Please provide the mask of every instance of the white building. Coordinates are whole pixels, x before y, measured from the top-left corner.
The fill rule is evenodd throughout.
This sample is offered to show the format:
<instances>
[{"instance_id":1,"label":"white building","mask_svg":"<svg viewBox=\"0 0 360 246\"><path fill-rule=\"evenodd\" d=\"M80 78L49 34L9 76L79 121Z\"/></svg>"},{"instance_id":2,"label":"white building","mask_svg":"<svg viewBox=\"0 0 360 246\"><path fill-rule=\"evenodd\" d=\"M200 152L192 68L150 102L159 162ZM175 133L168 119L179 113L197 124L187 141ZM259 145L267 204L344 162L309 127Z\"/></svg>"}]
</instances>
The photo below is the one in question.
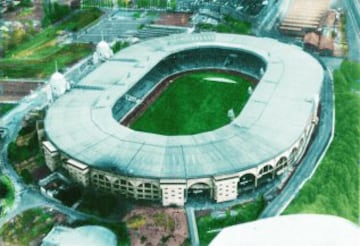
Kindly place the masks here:
<instances>
[{"instance_id":1,"label":"white building","mask_svg":"<svg viewBox=\"0 0 360 246\"><path fill-rule=\"evenodd\" d=\"M233 200L246 191L254 189L282 174L284 170L297 164L305 152L317 123L320 90L323 82L324 72L318 61L308 54L297 48L271 39L229 34L211 33L182 34L150 40L133 45L114 55L112 59L103 63L79 82L80 87L62 97L49 108L45 121L45 129L48 140L60 153L60 165L71 171L73 177L80 183L103 191L139 199L158 200L164 205L184 205L188 198L203 194L218 202ZM171 76L177 73L195 69L224 68L224 63L230 56L233 62L224 69L234 70L259 81L250 98L240 114L229 124L212 131L186 136L167 136L150 133L135 131L120 123L132 112L136 112L138 104L130 102L130 109L125 99L131 88L140 88L132 94L141 101L147 100L148 91L164 79L157 77ZM57 166L51 160L53 152L48 152L49 167Z\"/></svg>"}]
</instances>

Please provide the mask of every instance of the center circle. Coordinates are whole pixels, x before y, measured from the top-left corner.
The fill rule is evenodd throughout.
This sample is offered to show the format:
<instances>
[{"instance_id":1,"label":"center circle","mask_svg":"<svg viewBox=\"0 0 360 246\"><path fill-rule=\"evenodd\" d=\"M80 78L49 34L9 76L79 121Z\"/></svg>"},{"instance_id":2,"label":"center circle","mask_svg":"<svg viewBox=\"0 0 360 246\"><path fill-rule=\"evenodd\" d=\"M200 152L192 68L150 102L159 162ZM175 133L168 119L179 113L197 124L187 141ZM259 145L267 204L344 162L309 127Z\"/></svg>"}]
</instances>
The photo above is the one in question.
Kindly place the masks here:
<instances>
[{"instance_id":1,"label":"center circle","mask_svg":"<svg viewBox=\"0 0 360 246\"><path fill-rule=\"evenodd\" d=\"M138 109L136 116L129 120L128 125L133 130L171 136L196 134L213 130L230 123L233 118L239 115L249 98L254 85L250 80L239 73L216 69L208 69L204 70L190 71L175 74L161 81L161 85L158 90L147 98Z\"/></svg>"}]
</instances>

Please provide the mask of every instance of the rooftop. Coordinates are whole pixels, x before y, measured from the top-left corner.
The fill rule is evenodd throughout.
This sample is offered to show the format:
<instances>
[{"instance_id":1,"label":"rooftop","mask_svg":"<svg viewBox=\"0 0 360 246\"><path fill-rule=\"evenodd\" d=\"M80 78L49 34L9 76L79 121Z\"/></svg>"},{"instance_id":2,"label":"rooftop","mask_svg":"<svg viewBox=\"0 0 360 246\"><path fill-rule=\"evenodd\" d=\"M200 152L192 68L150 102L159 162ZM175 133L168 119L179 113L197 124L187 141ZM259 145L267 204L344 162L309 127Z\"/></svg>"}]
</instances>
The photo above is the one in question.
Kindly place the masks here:
<instances>
[{"instance_id":1,"label":"rooftop","mask_svg":"<svg viewBox=\"0 0 360 246\"><path fill-rule=\"evenodd\" d=\"M80 87L59 98L49 109L45 121L45 127L49 140L57 147L78 161L97 168L110 170L127 175L163 178L190 178L231 173L253 167L285 152L301 138L309 121L314 107L312 99L319 94L323 78L322 66L312 57L295 46L290 46L271 39L228 34L203 33L201 34L181 34L147 41L129 47L116 54L110 59L79 82ZM135 131L119 124L112 116L112 108L118 99L123 95L161 60L173 53L195 47L223 47L244 50L262 57L267 62L267 68L261 80L240 115L230 124L213 131L187 136L166 136Z\"/></svg>"}]
</instances>

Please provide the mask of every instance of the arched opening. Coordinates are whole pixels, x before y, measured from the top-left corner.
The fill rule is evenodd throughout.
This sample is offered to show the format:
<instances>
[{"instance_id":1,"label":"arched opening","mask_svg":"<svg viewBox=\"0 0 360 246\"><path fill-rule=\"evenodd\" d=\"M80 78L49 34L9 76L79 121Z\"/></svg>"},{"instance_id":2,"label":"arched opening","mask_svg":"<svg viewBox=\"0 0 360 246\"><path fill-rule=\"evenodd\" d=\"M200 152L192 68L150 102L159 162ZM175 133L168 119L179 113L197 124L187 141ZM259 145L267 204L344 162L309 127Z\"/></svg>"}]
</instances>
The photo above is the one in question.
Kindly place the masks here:
<instances>
[{"instance_id":1,"label":"arched opening","mask_svg":"<svg viewBox=\"0 0 360 246\"><path fill-rule=\"evenodd\" d=\"M142 199L159 199L160 197L160 190L158 186L154 184L150 183L143 183L139 185L138 185L136 189L137 193L137 198Z\"/></svg>"},{"instance_id":2,"label":"arched opening","mask_svg":"<svg viewBox=\"0 0 360 246\"><path fill-rule=\"evenodd\" d=\"M255 188L255 182L256 178L254 174L248 173L243 175L239 178L238 187L238 193L240 193L252 190Z\"/></svg>"},{"instance_id":3,"label":"arched opening","mask_svg":"<svg viewBox=\"0 0 360 246\"><path fill-rule=\"evenodd\" d=\"M259 173L258 184L259 185L261 185L269 182L273 179L274 173L273 167L269 164L266 165L260 169Z\"/></svg>"},{"instance_id":4,"label":"arched opening","mask_svg":"<svg viewBox=\"0 0 360 246\"><path fill-rule=\"evenodd\" d=\"M94 174L92 177L92 182L96 188L107 191L111 191L111 183L110 181L105 175L101 174Z\"/></svg>"},{"instance_id":5,"label":"arched opening","mask_svg":"<svg viewBox=\"0 0 360 246\"><path fill-rule=\"evenodd\" d=\"M276 164L276 174L279 175L283 173L284 172L285 168L288 164L287 158L285 157L281 157Z\"/></svg>"},{"instance_id":6,"label":"arched opening","mask_svg":"<svg viewBox=\"0 0 360 246\"><path fill-rule=\"evenodd\" d=\"M131 182L127 181L126 182L126 193L128 197L135 197L135 188L133 184Z\"/></svg>"},{"instance_id":7,"label":"arched opening","mask_svg":"<svg viewBox=\"0 0 360 246\"><path fill-rule=\"evenodd\" d=\"M289 164L292 165L296 165L297 157L299 150L298 152L298 148L294 147L291 152L289 156Z\"/></svg>"},{"instance_id":8,"label":"arched opening","mask_svg":"<svg viewBox=\"0 0 360 246\"><path fill-rule=\"evenodd\" d=\"M113 184L113 189L115 193L125 195L127 192L127 181L123 179L118 179L120 180L116 180Z\"/></svg>"},{"instance_id":9,"label":"arched opening","mask_svg":"<svg viewBox=\"0 0 360 246\"><path fill-rule=\"evenodd\" d=\"M204 201L208 200L212 198L212 189L208 184L204 183L195 183L188 188L186 193L187 195L187 202L204 200L202 201Z\"/></svg>"}]
</instances>

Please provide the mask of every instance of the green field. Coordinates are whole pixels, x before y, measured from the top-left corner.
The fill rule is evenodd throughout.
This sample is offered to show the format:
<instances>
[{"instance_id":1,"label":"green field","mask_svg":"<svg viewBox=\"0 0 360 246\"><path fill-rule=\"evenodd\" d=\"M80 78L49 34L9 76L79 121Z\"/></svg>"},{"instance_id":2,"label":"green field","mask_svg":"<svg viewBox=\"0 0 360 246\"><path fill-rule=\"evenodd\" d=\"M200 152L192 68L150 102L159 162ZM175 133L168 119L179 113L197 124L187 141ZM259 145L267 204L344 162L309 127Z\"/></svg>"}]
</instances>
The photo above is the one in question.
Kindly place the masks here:
<instances>
[{"instance_id":1,"label":"green field","mask_svg":"<svg viewBox=\"0 0 360 246\"><path fill-rule=\"evenodd\" d=\"M13 219L9 221L2 226L0 230L1 241L6 245L37 245L46 235L57 222L60 218L60 214L56 213L56 217L54 213L42 208L38 208L34 209L28 210L18 215Z\"/></svg>"},{"instance_id":2,"label":"green field","mask_svg":"<svg viewBox=\"0 0 360 246\"><path fill-rule=\"evenodd\" d=\"M207 71L209 72L198 72L186 74L175 79L161 95L130 127L135 130L149 132L166 135L188 135L213 130L231 122L227 115L228 110L233 108L236 116L238 115L246 103L249 97L247 90L251 83L240 77L235 75L217 72ZM214 79L226 79L235 83L210 81Z\"/></svg>"},{"instance_id":3,"label":"green field","mask_svg":"<svg viewBox=\"0 0 360 246\"><path fill-rule=\"evenodd\" d=\"M58 68L61 69L69 66L75 63L81 59L89 55L93 52L93 46L88 44L58 44L57 39L65 31L76 31L91 23L102 15L101 11L97 9L88 9L72 14L67 20L56 26L52 26L45 29L41 32L33 36L26 41L22 42L18 46L7 51L4 58L0 60L0 76L12 78L46 78L54 72L55 68L55 60L58 64Z\"/></svg>"},{"instance_id":4,"label":"green field","mask_svg":"<svg viewBox=\"0 0 360 246\"><path fill-rule=\"evenodd\" d=\"M0 104L0 117L4 116L7 112L11 111L13 108L17 106L17 104L1 103Z\"/></svg>"},{"instance_id":5,"label":"green field","mask_svg":"<svg viewBox=\"0 0 360 246\"><path fill-rule=\"evenodd\" d=\"M302 213L307 213L330 214L340 216L359 223L359 184L360 138L360 63L344 61L340 69L334 72L336 121L335 126L335 134L334 139L325 157L316 172L314 176L304 187L299 194L285 211L285 214Z\"/></svg>"},{"instance_id":6,"label":"green field","mask_svg":"<svg viewBox=\"0 0 360 246\"><path fill-rule=\"evenodd\" d=\"M251 24L252 23L243 21L237 20L229 16L225 16L223 21L224 22L217 25L208 24L206 23L200 24L199 23L198 28L203 31L213 31L221 33L225 33L244 34L251 34Z\"/></svg>"},{"instance_id":7,"label":"green field","mask_svg":"<svg viewBox=\"0 0 360 246\"><path fill-rule=\"evenodd\" d=\"M259 197L256 201L249 203L241 205L236 205L230 208L225 211L226 216L223 218L215 218L210 215L212 214L197 217L197 223L200 245L208 245L215 237L219 233L218 229L221 229L225 227L231 226L236 224L248 222L256 220L265 206L265 200Z\"/></svg>"},{"instance_id":8,"label":"green field","mask_svg":"<svg viewBox=\"0 0 360 246\"><path fill-rule=\"evenodd\" d=\"M112 8L113 6L113 1L111 0L81 0L81 7L84 8L90 8L94 7L105 8Z\"/></svg>"},{"instance_id":9,"label":"green field","mask_svg":"<svg viewBox=\"0 0 360 246\"><path fill-rule=\"evenodd\" d=\"M168 4L168 0L138 0L134 1L133 0L134 4L130 3L133 1L127 0L117 0L117 3L118 7L125 8L139 8L143 9L152 8L158 8L163 9L168 8L175 9L176 5L176 0L170 0L169 6ZM113 1L111 0L81 0L81 7L84 8L94 7L105 8L112 8L113 6Z\"/></svg>"}]
</instances>

